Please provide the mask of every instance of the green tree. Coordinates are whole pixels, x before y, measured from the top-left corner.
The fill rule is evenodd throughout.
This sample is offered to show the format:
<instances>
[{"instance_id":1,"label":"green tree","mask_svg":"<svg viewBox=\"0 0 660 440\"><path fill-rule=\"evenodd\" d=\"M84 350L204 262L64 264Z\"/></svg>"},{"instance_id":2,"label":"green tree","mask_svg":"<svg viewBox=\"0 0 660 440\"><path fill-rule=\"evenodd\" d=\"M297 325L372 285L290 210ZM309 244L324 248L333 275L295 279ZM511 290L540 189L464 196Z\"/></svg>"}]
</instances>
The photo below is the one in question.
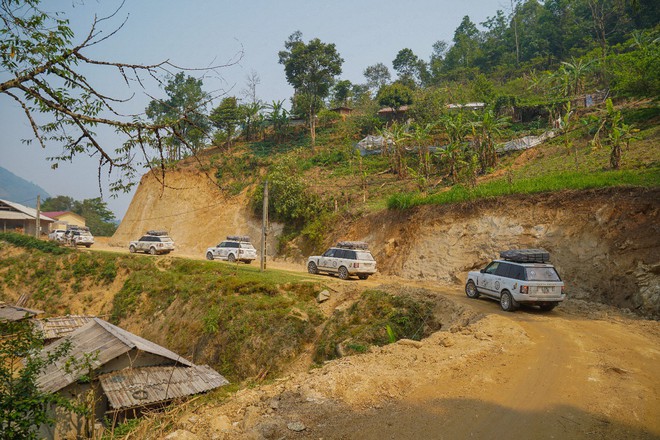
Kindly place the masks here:
<instances>
[{"instance_id":1,"label":"green tree","mask_svg":"<svg viewBox=\"0 0 660 440\"><path fill-rule=\"evenodd\" d=\"M52 406L60 406L71 410L75 409L66 399L58 395L41 391L38 384L39 375L49 366L65 356L70 349L70 345L63 344L46 356L42 355L43 341L33 330L32 325L28 320L16 322L0 322L0 438L8 440L27 440L40 438L37 431L41 425L51 425L55 423L49 412Z\"/></svg>"},{"instance_id":2,"label":"green tree","mask_svg":"<svg viewBox=\"0 0 660 440\"><path fill-rule=\"evenodd\" d=\"M339 55L334 44L327 44L322 42L317 38L311 40L306 45L302 40L302 34L298 31L291 35L284 44L285 50L279 52L279 63L284 65L287 80L294 88L297 94L305 97L308 106L306 110L310 123L311 144L313 149L315 144L316 132L316 114L321 107L322 100L328 96L335 77L341 74L341 67L344 61Z\"/></svg>"},{"instance_id":3,"label":"green tree","mask_svg":"<svg viewBox=\"0 0 660 440\"><path fill-rule=\"evenodd\" d=\"M332 101L333 105L342 106L350 106L350 101L353 96L353 84L348 80L341 80L334 84L332 91L333 96Z\"/></svg>"},{"instance_id":4,"label":"green tree","mask_svg":"<svg viewBox=\"0 0 660 440\"><path fill-rule=\"evenodd\" d=\"M41 204L41 210L46 212L65 211L74 211L75 201L72 197L60 195L59 196L48 198L44 200Z\"/></svg>"},{"instance_id":5,"label":"green tree","mask_svg":"<svg viewBox=\"0 0 660 440\"><path fill-rule=\"evenodd\" d=\"M151 123L125 110L124 105L129 105L122 95L131 96L131 91L112 96L103 93L96 77L106 80L106 76L88 74L102 70L116 73L116 82L130 89L133 84L144 89L150 85L149 80L180 69L168 61L148 65L114 62L93 58L91 48L115 34L122 26L121 21L112 29L113 20L121 20L119 12L107 17L95 17L87 30L77 40L67 18L60 14L41 10L41 0L8 0L0 2L0 68L3 73L0 83L0 96L18 104L33 131L34 139L44 147L50 142L61 147L62 153L52 158L55 167L61 162L67 162L80 155L99 155L99 177L102 168L109 167L116 171L116 179L111 184L111 191L129 190L135 183L135 179L141 166L151 161L148 151L152 145L160 156L166 148L166 140L178 132L179 122L195 117L196 108L188 108L176 118L159 123ZM117 134L109 146L95 133L100 126L115 129ZM184 145L189 139L182 137ZM220 69L213 66L207 70Z\"/></svg>"},{"instance_id":6,"label":"green tree","mask_svg":"<svg viewBox=\"0 0 660 440\"><path fill-rule=\"evenodd\" d=\"M376 92L382 87L387 84L391 81L391 75L388 68L382 63L378 63L368 67L364 70L363 74L367 81L367 86L372 90Z\"/></svg>"},{"instance_id":7,"label":"green tree","mask_svg":"<svg viewBox=\"0 0 660 440\"><path fill-rule=\"evenodd\" d=\"M268 119L276 138L276 142L280 143L286 134L289 121L289 116L287 111L284 107L284 100L274 101L267 107L271 110L268 115Z\"/></svg>"},{"instance_id":8,"label":"green tree","mask_svg":"<svg viewBox=\"0 0 660 440\"><path fill-rule=\"evenodd\" d=\"M453 45L447 53L445 60L446 67L452 69L462 69L474 67L474 62L480 55L479 36L479 32L475 25L468 16L464 16L462 21L455 31L453 39Z\"/></svg>"},{"instance_id":9,"label":"green tree","mask_svg":"<svg viewBox=\"0 0 660 440\"><path fill-rule=\"evenodd\" d=\"M610 146L611 150L610 157L610 165L612 169L619 169L621 164L622 156L622 149L628 146L631 141L634 137L633 135L634 131L631 126L625 123L620 111L615 109L611 99L609 97L606 101L606 112L599 125L592 142L596 148L600 148L603 143Z\"/></svg>"},{"instance_id":10,"label":"green tree","mask_svg":"<svg viewBox=\"0 0 660 440\"><path fill-rule=\"evenodd\" d=\"M404 84L421 85L427 77L427 64L422 60L409 48L404 48L398 52L392 63L394 70L396 70L399 75L399 81Z\"/></svg>"},{"instance_id":11,"label":"green tree","mask_svg":"<svg viewBox=\"0 0 660 440\"><path fill-rule=\"evenodd\" d=\"M377 96L378 103L382 106L390 107L396 111L397 111L403 106L412 104L413 100L413 93L411 89L399 83L393 83L393 84L382 87Z\"/></svg>"},{"instance_id":12,"label":"green tree","mask_svg":"<svg viewBox=\"0 0 660 440\"><path fill-rule=\"evenodd\" d=\"M210 119L213 125L225 135L228 146L231 146L234 135L237 127L241 121L241 114L236 97L225 97L217 107L211 111Z\"/></svg>"},{"instance_id":13,"label":"green tree","mask_svg":"<svg viewBox=\"0 0 660 440\"><path fill-rule=\"evenodd\" d=\"M209 122L206 113L206 106L210 99L209 95L202 90L203 80L187 76L182 71L169 78L164 90L168 96L168 100L152 100L146 109L146 115L158 124L166 124L172 126L172 132L167 138L167 159L171 161L178 160L195 153L203 146L209 131Z\"/></svg>"},{"instance_id":14,"label":"green tree","mask_svg":"<svg viewBox=\"0 0 660 440\"><path fill-rule=\"evenodd\" d=\"M242 104L238 107L241 114L241 118L243 126L243 132L245 135L245 140L249 142L252 138L252 134L256 131L255 129L259 122L260 118L260 113L264 106L260 101L252 102L250 103Z\"/></svg>"}]
</instances>

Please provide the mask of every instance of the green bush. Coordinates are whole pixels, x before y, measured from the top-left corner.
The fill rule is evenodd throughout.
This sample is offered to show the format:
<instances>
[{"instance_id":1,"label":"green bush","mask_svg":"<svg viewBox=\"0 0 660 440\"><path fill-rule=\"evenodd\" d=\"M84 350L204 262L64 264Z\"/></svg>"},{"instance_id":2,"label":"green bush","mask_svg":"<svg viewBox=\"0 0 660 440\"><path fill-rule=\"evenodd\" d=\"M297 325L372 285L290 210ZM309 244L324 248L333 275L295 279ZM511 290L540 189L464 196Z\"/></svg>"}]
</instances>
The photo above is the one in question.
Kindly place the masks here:
<instances>
[{"instance_id":1,"label":"green bush","mask_svg":"<svg viewBox=\"0 0 660 440\"><path fill-rule=\"evenodd\" d=\"M70 250L60 246L54 242L44 241L31 236L10 232L5 233L0 233L0 240L7 242L15 246L22 247L28 249L35 249L40 251L57 255L61 255L70 252Z\"/></svg>"},{"instance_id":2,"label":"green bush","mask_svg":"<svg viewBox=\"0 0 660 440\"><path fill-rule=\"evenodd\" d=\"M359 300L346 310L336 310L327 323L317 344L314 359L318 363L345 355L364 352L372 345L382 346L403 338L419 340L440 328L440 324L435 321L433 313L433 304L428 301L421 301L408 296L397 296L385 292L373 290L364 292Z\"/></svg>"}]
</instances>

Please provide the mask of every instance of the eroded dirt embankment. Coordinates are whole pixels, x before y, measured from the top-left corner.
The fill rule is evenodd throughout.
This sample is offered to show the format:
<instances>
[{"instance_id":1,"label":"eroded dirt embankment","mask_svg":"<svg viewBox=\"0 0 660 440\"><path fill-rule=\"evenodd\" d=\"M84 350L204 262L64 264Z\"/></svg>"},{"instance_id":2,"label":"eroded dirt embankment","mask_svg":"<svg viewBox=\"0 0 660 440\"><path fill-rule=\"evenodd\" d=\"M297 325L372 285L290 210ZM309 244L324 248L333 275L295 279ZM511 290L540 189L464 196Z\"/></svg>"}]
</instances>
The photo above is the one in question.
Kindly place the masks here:
<instances>
[{"instance_id":1,"label":"eroded dirt embankment","mask_svg":"<svg viewBox=\"0 0 660 440\"><path fill-rule=\"evenodd\" d=\"M159 174L148 173L143 176L126 214L116 232L108 242L110 246L127 248L130 241L139 239L147 230L167 230L176 243L177 249L174 254L198 255L203 256L207 248L220 242L228 235L250 235L256 248L260 247L258 240L261 235L261 219L256 219L250 213L247 191L237 196L230 196L216 185L213 178L192 167L167 171L164 183ZM277 249L277 239L282 229L280 224L271 223L267 247L269 256Z\"/></svg>"},{"instance_id":2,"label":"eroded dirt embankment","mask_svg":"<svg viewBox=\"0 0 660 440\"><path fill-rule=\"evenodd\" d=\"M619 188L508 197L449 206L427 206L403 212L380 211L349 222L340 222L335 231L328 231L326 245L341 239L369 241L382 273L415 280L436 280L443 284L463 284L467 271L483 266L503 249L541 247L550 251L552 259L567 284L567 292L574 297L602 302L660 318L660 224L658 216L660 205L660 189ZM167 229L178 245L176 254L203 256L204 250L230 234L249 234L258 249L261 223L250 213L247 191L233 198L219 189L212 178L192 167L168 172L165 186L152 174L145 175L124 219L109 244L123 247L149 229ZM274 258L283 225L271 224L267 253ZM303 271L306 255L292 256Z\"/></svg>"},{"instance_id":3,"label":"eroded dirt embankment","mask_svg":"<svg viewBox=\"0 0 660 440\"><path fill-rule=\"evenodd\" d=\"M512 248L546 248L567 285L567 291L573 297L597 301L635 310L639 313L660 316L660 193L660 189L605 189L588 191L575 191L529 196L515 196L450 206L423 207L406 212L379 212L355 221L348 230L349 238L367 240L371 245L382 272L408 279L437 280L443 284L464 282L466 272L481 267L498 255L500 250Z\"/></svg>"}]
</instances>

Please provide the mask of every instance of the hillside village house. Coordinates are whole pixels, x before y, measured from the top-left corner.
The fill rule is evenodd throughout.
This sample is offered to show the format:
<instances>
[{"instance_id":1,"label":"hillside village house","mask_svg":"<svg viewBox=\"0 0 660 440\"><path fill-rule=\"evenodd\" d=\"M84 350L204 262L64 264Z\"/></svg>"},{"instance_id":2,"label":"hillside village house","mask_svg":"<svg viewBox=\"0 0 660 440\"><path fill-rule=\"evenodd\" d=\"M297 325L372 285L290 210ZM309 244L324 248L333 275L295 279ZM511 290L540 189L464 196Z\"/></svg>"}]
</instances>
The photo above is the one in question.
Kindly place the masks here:
<instances>
[{"instance_id":1,"label":"hillside village house","mask_svg":"<svg viewBox=\"0 0 660 440\"><path fill-rule=\"evenodd\" d=\"M85 227L86 226L86 222L85 218L73 212L69 211L56 211L52 212L42 212L42 214L54 220L54 222L50 224L50 228L51 232L53 229L60 228L65 229L67 225Z\"/></svg>"},{"instance_id":2,"label":"hillside village house","mask_svg":"<svg viewBox=\"0 0 660 440\"><path fill-rule=\"evenodd\" d=\"M38 386L42 391L56 393L70 399L80 399L86 397L92 403L92 417L86 418L59 409L57 415L57 425L53 427L45 426L40 427L40 436L47 439L87 438L103 419L120 422L127 418L140 415L143 409L157 407L177 399L209 391L230 383L224 377L207 366L198 366L167 349L98 318L90 318L86 323L69 334L46 347L44 353L51 353L63 344L70 342L70 348L67 355L45 369L38 379ZM77 327L77 320L62 325ZM88 380L80 381L80 377L89 372Z\"/></svg>"},{"instance_id":3,"label":"hillside village house","mask_svg":"<svg viewBox=\"0 0 660 440\"><path fill-rule=\"evenodd\" d=\"M342 120L345 120L347 116L351 114L354 110L355 109L348 107L344 106L340 106L331 109L329 110L337 113L341 116Z\"/></svg>"},{"instance_id":4,"label":"hillside village house","mask_svg":"<svg viewBox=\"0 0 660 440\"><path fill-rule=\"evenodd\" d=\"M21 232L30 235L35 235L37 226L36 224L37 214L36 209L25 206L18 203L0 199L0 227L2 232ZM39 217L40 219L40 229L42 232L49 229L49 224L53 223L53 219L41 213Z\"/></svg>"}]
</instances>

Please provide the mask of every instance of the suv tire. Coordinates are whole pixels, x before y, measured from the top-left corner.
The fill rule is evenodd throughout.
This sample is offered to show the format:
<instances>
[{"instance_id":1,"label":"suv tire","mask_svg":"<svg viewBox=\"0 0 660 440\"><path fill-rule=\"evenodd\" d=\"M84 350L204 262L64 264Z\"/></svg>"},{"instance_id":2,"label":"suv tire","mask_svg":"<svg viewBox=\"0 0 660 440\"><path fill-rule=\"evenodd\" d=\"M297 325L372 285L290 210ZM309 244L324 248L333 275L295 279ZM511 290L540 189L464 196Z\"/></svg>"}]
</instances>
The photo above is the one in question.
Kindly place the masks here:
<instances>
[{"instance_id":1,"label":"suv tire","mask_svg":"<svg viewBox=\"0 0 660 440\"><path fill-rule=\"evenodd\" d=\"M518 304L513 297L510 292L506 291L501 292L500 303L502 310L509 312L512 312L516 310L518 306Z\"/></svg>"},{"instance_id":2,"label":"suv tire","mask_svg":"<svg viewBox=\"0 0 660 440\"><path fill-rule=\"evenodd\" d=\"M211 252L207 252L206 257L207 260L214 260L213 254Z\"/></svg>"},{"instance_id":3,"label":"suv tire","mask_svg":"<svg viewBox=\"0 0 660 440\"><path fill-rule=\"evenodd\" d=\"M149 253L152 255L156 255L156 251L155 247L151 247L149 250Z\"/></svg>"},{"instance_id":4,"label":"suv tire","mask_svg":"<svg viewBox=\"0 0 660 440\"><path fill-rule=\"evenodd\" d=\"M227 259L230 263L234 263L236 260L236 258L234 254L230 253L227 258Z\"/></svg>"},{"instance_id":5,"label":"suv tire","mask_svg":"<svg viewBox=\"0 0 660 440\"><path fill-rule=\"evenodd\" d=\"M349 274L347 269L345 266L341 266L340 268L339 266L338 274L339 278L343 280L347 280L349 278Z\"/></svg>"},{"instance_id":6,"label":"suv tire","mask_svg":"<svg viewBox=\"0 0 660 440\"><path fill-rule=\"evenodd\" d=\"M476 287L476 286L472 280L469 280L466 285L465 290L466 295L470 298L475 299L479 298L480 295Z\"/></svg>"},{"instance_id":7,"label":"suv tire","mask_svg":"<svg viewBox=\"0 0 660 440\"><path fill-rule=\"evenodd\" d=\"M369 276L368 274L359 274L358 277L361 280L367 280Z\"/></svg>"},{"instance_id":8,"label":"suv tire","mask_svg":"<svg viewBox=\"0 0 660 440\"><path fill-rule=\"evenodd\" d=\"M540 305L540 310L544 312L548 312L553 310L557 305L557 303L552 303L550 304L546 304Z\"/></svg>"},{"instance_id":9,"label":"suv tire","mask_svg":"<svg viewBox=\"0 0 660 440\"><path fill-rule=\"evenodd\" d=\"M136 250L135 246L130 246L129 248L129 252L131 253L135 253L136 251Z\"/></svg>"},{"instance_id":10,"label":"suv tire","mask_svg":"<svg viewBox=\"0 0 660 440\"><path fill-rule=\"evenodd\" d=\"M307 269L308 269L308 273L313 274L317 274L319 273L317 265L312 261L309 261Z\"/></svg>"}]
</instances>

